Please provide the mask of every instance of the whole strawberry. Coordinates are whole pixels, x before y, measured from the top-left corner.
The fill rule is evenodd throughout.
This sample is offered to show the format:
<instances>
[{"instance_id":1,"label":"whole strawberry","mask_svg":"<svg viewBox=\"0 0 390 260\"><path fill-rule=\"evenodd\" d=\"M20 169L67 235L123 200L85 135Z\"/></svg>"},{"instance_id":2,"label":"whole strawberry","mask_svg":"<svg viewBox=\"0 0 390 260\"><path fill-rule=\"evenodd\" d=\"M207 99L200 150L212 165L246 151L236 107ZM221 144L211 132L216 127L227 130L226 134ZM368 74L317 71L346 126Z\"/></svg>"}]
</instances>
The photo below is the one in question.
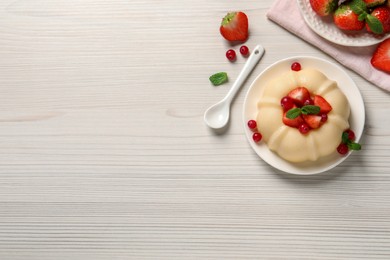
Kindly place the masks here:
<instances>
[{"instance_id":1,"label":"whole strawberry","mask_svg":"<svg viewBox=\"0 0 390 260\"><path fill-rule=\"evenodd\" d=\"M362 0L365 2L366 6L370 8L373 7L381 5L385 3L387 1L385 0Z\"/></svg>"},{"instance_id":2,"label":"whole strawberry","mask_svg":"<svg viewBox=\"0 0 390 260\"><path fill-rule=\"evenodd\" d=\"M365 22L359 20L359 16L354 12L352 11L351 7L347 4L343 4L338 7L333 16L333 19L336 26L342 30L353 31L357 31L363 29L365 25Z\"/></svg>"},{"instance_id":3,"label":"whole strawberry","mask_svg":"<svg viewBox=\"0 0 390 260\"><path fill-rule=\"evenodd\" d=\"M230 41L246 41L248 37L248 19L246 14L242 12L230 12L223 18L221 23L220 30L221 35L227 40Z\"/></svg>"},{"instance_id":4,"label":"whole strawberry","mask_svg":"<svg viewBox=\"0 0 390 260\"><path fill-rule=\"evenodd\" d=\"M371 60L371 64L376 68L390 73L390 39L387 39L380 43L375 51Z\"/></svg>"},{"instance_id":5,"label":"whole strawberry","mask_svg":"<svg viewBox=\"0 0 390 260\"><path fill-rule=\"evenodd\" d=\"M390 32L390 8L386 6L379 6L381 7L376 7L371 13L372 16L377 18L380 22L382 25L383 29L383 33L387 33ZM366 24L366 27L367 31L372 32L372 31L368 24Z\"/></svg>"},{"instance_id":6,"label":"whole strawberry","mask_svg":"<svg viewBox=\"0 0 390 260\"><path fill-rule=\"evenodd\" d=\"M310 4L314 12L320 16L326 16L331 14L336 9L337 5L337 0L310 0Z\"/></svg>"}]
</instances>

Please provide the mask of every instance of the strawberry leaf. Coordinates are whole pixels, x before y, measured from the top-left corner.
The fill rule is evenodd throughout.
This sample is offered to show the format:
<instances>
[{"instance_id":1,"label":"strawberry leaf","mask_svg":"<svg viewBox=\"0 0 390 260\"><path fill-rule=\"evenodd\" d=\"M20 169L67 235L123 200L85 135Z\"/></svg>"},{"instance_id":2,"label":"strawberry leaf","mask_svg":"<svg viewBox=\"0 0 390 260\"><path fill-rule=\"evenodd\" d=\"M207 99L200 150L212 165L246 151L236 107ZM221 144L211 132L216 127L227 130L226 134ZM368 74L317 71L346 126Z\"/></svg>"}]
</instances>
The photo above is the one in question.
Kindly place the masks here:
<instances>
[{"instance_id":1,"label":"strawberry leaf","mask_svg":"<svg viewBox=\"0 0 390 260\"><path fill-rule=\"evenodd\" d=\"M209 77L210 82L215 86L221 85L222 84L228 81L228 77L226 72L221 72L214 74Z\"/></svg>"},{"instance_id":2,"label":"strawberry leaf","mask_svg":"<svg viewBox=\"0 0 390 260\"><path fill-rule=\"evenodd\" d=\"M373 33L378 34L382 34L384 31L383 24L381 23L379 19L374 16L370 14L369 13L366 17L366 22L369 27Z\"/></svg>"},{"instance_id":3,"label":"strawberry leaf","mask_svg":"<svg viewBox=\"0 0 390 260\"><path fill-rule=\"evenodd\" d=\"M293 108L289 110L288 110L286 114L286 117L290 119L294 119L301 115L302 112L300 108Z\"/></svg>"},{"instance_id":4,"label":"strawberry leaf","mask_svg":"<svg viewBox=\"0 0 390 260\"><path fill-rule=\"evenodd\" d=\"M365 13L367 13L367 8L365 2L362 0L354 0L350 3L350 7L354 13L359 15Z\"/></svg>"},{"instance_id":5,"label":"strawberry leaf","mask_svg":"<svg viewBox=\"0 0 390 260\"><path fill-rule=\"evenodd\" d=\"M305 105L307 106L303 106L301 110L302 110L302 113L306 115L309 114L318 114L320 112L320 108L319 106L311 105Z\"/></svg>"}]
</instances>

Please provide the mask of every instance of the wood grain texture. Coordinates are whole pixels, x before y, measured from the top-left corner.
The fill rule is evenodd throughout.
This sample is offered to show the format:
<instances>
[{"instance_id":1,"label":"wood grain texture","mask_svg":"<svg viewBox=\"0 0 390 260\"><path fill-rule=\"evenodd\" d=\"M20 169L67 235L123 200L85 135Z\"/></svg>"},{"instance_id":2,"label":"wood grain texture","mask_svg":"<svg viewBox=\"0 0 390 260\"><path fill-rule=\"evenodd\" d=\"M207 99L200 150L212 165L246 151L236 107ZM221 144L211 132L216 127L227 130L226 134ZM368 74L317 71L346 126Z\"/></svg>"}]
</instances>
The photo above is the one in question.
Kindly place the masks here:
<instances>
[{"instance_id":1,"label":"wood grain texture","mask_svg":"<svg viewBox=\"0 0 390 260\"><path fill-rule=\"evenodd\" d=\"M198 1L40 0L2 0L0 6L0 260L124 259L390 259L390 139L389 94L372 85L353 72L347 70L362 92L366 106L366 121L362 151L354 154L338 167L324 174L304 177L284 174L270 167L252 151L244 136L241 114L245 91L260 72L275 61L294 55L309 55L333 60L326 55L266 19L265 15L273 1ZM261 42L267 52L232 105L232 120L226 132L219 135L207 129L202 120L205 109L223 97L231 84L213 88L208 81L208 76L217 71L226 70L232 79L236 78L246 59L239 56L235 63L228 63L224 56L228 46L217 33L220 19L229 10L243 10L249 15L251 35L246 45L252 47Z\"/></svg>"}]
</instances>

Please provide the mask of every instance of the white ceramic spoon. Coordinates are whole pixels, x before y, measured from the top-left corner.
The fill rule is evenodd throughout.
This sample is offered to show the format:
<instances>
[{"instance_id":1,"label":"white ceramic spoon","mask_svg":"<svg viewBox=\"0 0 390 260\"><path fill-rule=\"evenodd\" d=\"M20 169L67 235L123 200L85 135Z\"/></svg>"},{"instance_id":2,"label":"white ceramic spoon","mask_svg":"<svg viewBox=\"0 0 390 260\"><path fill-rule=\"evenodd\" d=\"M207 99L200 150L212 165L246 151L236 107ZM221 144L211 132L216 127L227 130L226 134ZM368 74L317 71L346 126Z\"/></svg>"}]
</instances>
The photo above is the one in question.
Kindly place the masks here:
<instances>
[{"instance_id":1,"label":"white ceramic spoon","mask_svg":"<svg viewBox=\"0 0 390 260\"><path fill-rule=\"evenodd\" d=\"M204 115L204 121L210 128L219 129L223 127L228 123L230 115L230 106L233 99L236 94L246 79L257 64L263 55L265 50L261 45L257 45L253 50L247 61L244 66L233 85L225 97L219 102L207 109Z\"/></svg>"}]
</instances>

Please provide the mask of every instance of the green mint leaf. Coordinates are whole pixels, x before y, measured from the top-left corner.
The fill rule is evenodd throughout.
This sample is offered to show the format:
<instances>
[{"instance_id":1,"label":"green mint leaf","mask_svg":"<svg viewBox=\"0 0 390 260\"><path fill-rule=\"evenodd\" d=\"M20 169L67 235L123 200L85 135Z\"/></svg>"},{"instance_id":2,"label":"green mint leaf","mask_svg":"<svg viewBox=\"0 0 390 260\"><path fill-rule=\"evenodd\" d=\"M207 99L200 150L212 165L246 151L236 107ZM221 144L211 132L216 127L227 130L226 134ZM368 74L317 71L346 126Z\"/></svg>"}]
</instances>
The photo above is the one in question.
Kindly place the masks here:
<instances>
[{"instance_id":1,"label":"green mint leaf","mask_svg":"<svg viewBox=\"0 0 390 260\"><path fill-rule=\"evenodd\" d=\"M294 119L298 117L301 113L301 109L299 108L293 108L289 110L288 110L286 114L286 117L290 119Z\"/></svg>"},{"instance_id":2,"label":"green mint leaf","mask_svg":"<svg viewBox=\"0 0 390 260\"><path fill-rule=\"evenodd\" d=\"M354 13L359 15L365 13L367 13L367 7L364 1L362 0L354 0L350 3L350 7Z\"/></svg>"},{"instance_id":3,"label":"green mint leaf","mask_svg":"<svg viewBox=\"0 0 390 260\"><path fill-rule=\"evenodd\" d=\"M382 34L384 30L383 26L379 19L374 16L370 14L369 13L366 17L366 22L369 27L373 33L378 34Z\"/></svg>"},{"instance_id":4,"label":"green mint leaf","mask_svg":"<svg viewBox=\"0 0 390 260\"><path fill-rule=\"evenodd\" d=\"M363 13L362 13L358 16L358 20L360 21L364 21L366 18L368 14L365 12Z\"/></svg>"},{"instance_id":5,"label":"green mint leaf","mask_svg":"<svg viewBox=\"0 0 390 260\"><path fill-rule=\"evenodd\" d=\"M320 112L320 108L319 106L311 105L307 105L302 107L302 113L306 115L309 114L318 114Z\"/></svg>"},{"instance_id":6,"label":"green mint leaf","mask_svg":"<svg viewBox=\"0 0 390 260\"><path fill-rule=\"evenodd\" d=\"M228 77L226 72L221 72L214 74L209 77L210 82L215 86L217 86L227 82L228 81Z\"/></svg>"},{"instance_id":7,"label":"green mint leaf","mask_svg":"<svg viewBox=\"0 0 390 260\"><path fill-rule=\"evenodd\" d=\"M361 150L361 145L357 143L353 142L352 142L348 144L347 144L349 149L352 150Z\"/></svg>"},{"instance_id":8,"label":"green mint leaf","mask_svg":"<svg viewBox=\"0 0 390 260\"><path fill-rule=\"evenodd\" d=\"M351 142L349 139L349 136L347 132L343 132L342 135L342 143L347 144Z\"/></svg>"}]
</instances>

